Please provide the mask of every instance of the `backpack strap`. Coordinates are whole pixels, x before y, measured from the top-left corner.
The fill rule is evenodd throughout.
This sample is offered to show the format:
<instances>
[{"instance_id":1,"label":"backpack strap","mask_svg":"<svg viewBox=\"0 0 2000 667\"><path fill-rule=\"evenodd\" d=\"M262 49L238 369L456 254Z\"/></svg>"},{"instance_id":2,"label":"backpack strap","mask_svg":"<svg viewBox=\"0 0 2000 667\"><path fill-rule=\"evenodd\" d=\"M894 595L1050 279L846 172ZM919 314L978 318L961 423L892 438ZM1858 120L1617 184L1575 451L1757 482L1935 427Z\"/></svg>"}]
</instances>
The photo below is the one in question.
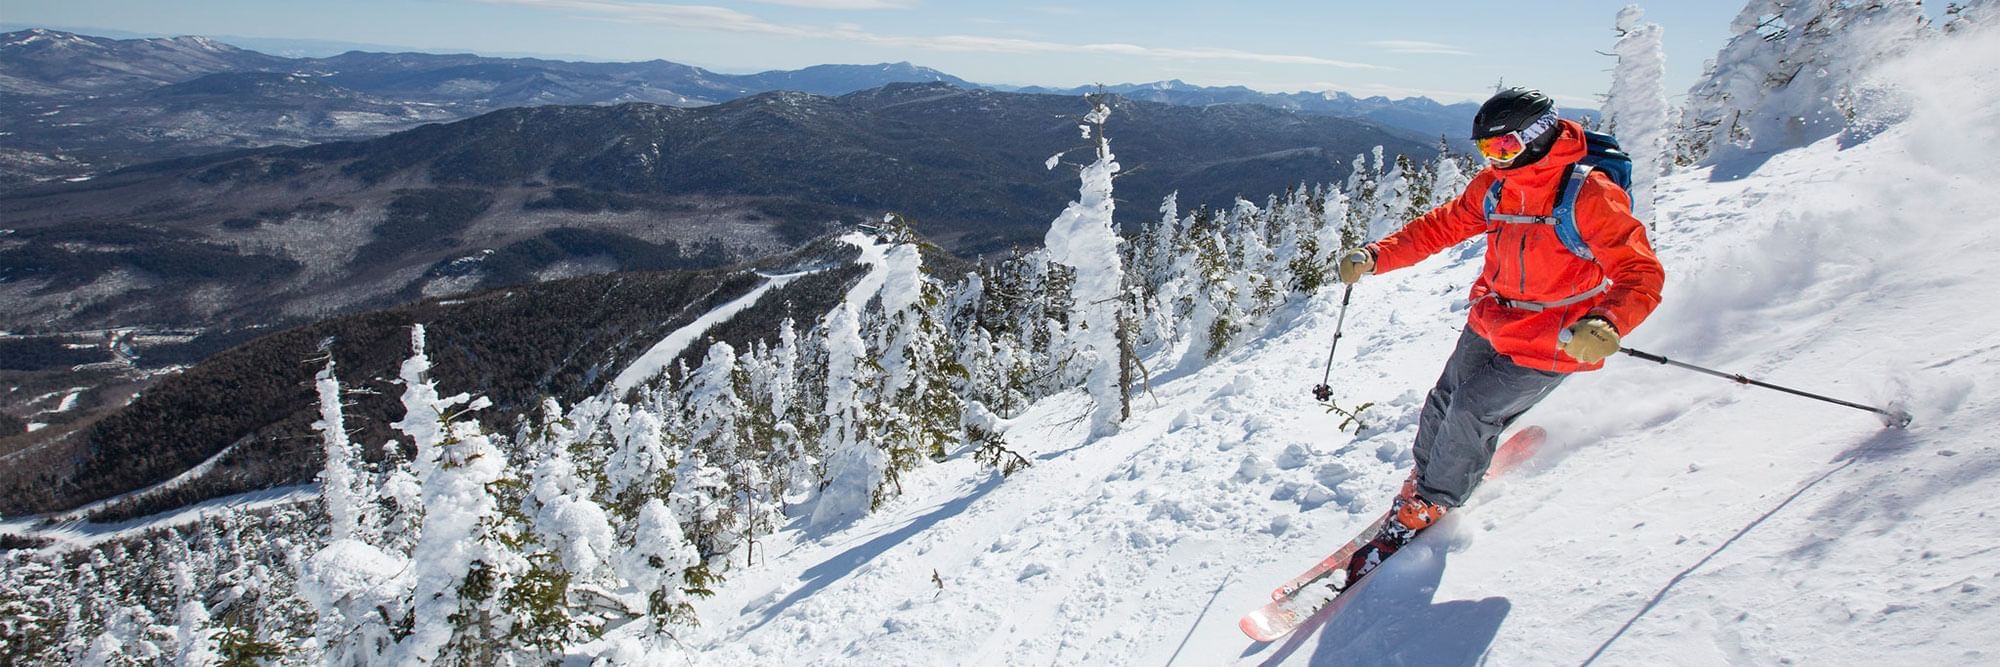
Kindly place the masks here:
<instances>
[{"instance_id":1,"label":"backpack strap","mask_svg":"<svg viewBox=\"0 0 2000 667\"><path fill-rule=\"evenodd\" d=\"M1552 225L1557 236L1566 249L1574 255L1587 261L1595 261L1594 254L1582 237L1575 220L1575 209L1582 185L1592 171L1592 166L1579 162L1564 173L1560 195L1551 214L1547 216L1533 216L1497 213L1503 182L1495 179L1484 200L1485 215L1489 223L1518 224L1539 224Z\"/></svg>"},{"instance_id":2,"label":"backpack strap","mask_svg":"<svg viewBox=\"0 0 2000 667\"><path fill-rule=\"evenodd\" d=\"M1555 230L1559 239L1570 252L1587 261L1594 261L1594 254L1582 237L1576 223L1575 216L1576 205L1582 186L1592 171L1594 167L1579 161L1566 173L1561 195L1551 216L1557 219Z\"/></svg>"}]
</instances>

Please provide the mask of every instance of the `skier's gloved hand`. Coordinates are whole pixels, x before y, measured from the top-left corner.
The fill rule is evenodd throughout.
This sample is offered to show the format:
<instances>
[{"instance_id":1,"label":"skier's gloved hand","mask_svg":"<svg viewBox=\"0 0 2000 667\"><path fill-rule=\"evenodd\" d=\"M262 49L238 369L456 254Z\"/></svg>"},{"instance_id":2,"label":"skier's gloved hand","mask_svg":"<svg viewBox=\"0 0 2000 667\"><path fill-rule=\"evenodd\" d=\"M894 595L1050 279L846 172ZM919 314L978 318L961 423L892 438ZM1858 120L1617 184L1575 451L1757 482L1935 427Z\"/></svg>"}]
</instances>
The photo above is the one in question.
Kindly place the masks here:
<instances>
[{"instance_id":1,"label":"skier's gloved hand","mask_svg":"<svg viewBox=\"0 0 2000 667\"><path fill-rule=\"evenodd\" d=\"M1620 335L1608 320L1597 316L1587 316L1568 327L1560 338L1563 352L1580 362L1588 364L1598 362L1619 351L1621 343Z\"/></svg>"},{"instance_id":2,"label":"skier's gloved hand","mask_svg":"<svg viewBox=\"0 0 2000 667\"><path fill-rule=\"evenodd\" d=\"M1365 248L1354 248L1342 252L1336 263L1336 268L1340 282L1347 284L1355 284L1362 276L1373 272L1376 263L1372 252Z\"/></svg>"}]
</instances>

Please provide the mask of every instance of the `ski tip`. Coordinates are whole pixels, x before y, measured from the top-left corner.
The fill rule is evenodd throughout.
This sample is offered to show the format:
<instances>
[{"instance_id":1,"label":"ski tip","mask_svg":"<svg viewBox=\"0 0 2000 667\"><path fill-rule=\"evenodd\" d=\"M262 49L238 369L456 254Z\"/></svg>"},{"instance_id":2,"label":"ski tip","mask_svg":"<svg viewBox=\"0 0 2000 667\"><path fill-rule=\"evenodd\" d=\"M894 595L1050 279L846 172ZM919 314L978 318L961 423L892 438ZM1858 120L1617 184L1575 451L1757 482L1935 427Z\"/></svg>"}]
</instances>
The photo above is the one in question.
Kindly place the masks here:
<instances>
[{"instance_id":1,"label":"ski tip","mask_svg":"<svg viewBox=\"0 0 2000 667\"><path fill-rule=\"evenodd\" d=\"M1267 608L1252 612L1242 618L1239 622L1239 627L1250 639L1260 642L1272 642L1288 634L1294 628L1292 624L1281 622L1274 625L1272 621L1279 620L1272 618L1266 614Z\"/></svg>"},{"instance_id":2,"label":"ski tip","mask_svg":"<svg viewBox=\"0 0 2000 667\"><path fill-rule=\"evenodd\" d=\"M1275 639L1263 625L1261 617L1254 613L1242 618L1239 622L1239 627L1250 639L1260 642L1268 642Z\"/></svg>"}]
</instances>

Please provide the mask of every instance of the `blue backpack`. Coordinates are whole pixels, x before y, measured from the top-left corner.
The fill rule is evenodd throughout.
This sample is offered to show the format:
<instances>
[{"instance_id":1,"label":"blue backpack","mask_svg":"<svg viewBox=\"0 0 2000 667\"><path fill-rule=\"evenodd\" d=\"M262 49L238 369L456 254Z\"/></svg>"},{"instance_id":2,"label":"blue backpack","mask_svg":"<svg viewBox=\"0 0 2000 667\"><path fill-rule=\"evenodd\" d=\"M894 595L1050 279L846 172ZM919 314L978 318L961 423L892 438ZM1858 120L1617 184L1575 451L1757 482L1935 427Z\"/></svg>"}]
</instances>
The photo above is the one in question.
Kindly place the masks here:
<instances>
[{"instance_id":1,"label":"blue backpack","mask_svg":"<svg viewBox=\"0 0 2000 667\"><path fill-rule=\"evenodd\" d=\"M1621 188L1629 191L1632 174L1632 161L1629 155L1623 152L1614 135L1586 130L1587 154L1564 173L1560 187L1561 195L1549 216L1525 216L1496 213L1503 183L1495 179L1484 202L1487 220L1505 223L1553 225L1558 238L1571 253L1588 261L1594 261L1594 255L1578 230L1575 219L1575 206L1582 185L1592 171L1600 171Z\"/></svg>"}]
</instances>

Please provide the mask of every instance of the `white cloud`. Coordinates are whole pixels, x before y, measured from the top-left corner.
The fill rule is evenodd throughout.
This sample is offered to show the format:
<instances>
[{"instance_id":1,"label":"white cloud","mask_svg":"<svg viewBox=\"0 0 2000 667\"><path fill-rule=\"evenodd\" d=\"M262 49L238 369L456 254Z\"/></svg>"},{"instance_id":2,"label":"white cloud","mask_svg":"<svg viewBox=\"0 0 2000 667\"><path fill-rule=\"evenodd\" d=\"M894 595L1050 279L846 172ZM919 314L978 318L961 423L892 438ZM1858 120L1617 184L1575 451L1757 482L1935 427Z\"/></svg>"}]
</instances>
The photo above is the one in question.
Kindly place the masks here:
<instances>
[{"instance_id":1,"label":"white cloud","mask_svg":"<svg viewBox=\"0 0 2000 667\"><path fill-rule=\"evenodd\" d=\"M805 27L774 23L744 12L713 6L652 4L610 0L477 0L481 2L572 12L638 23L650 23L695 30L765 34L802 37L815 35L819 32Z\"/></svg>"},{"instance_id":2,"label":"white cloud","mask_svg":"<svg viewBox=\"0 0 2000 667\"><path fill-rule=\"evenodd\" d=\"M1384 50L1391 53L1404 54L1465 55L1474 55L1469 51L1452 45L1434 42L1411 40L1376 40L1362 43L1366 46Z\"/></svg>"},{"instance_id":3,"label":"white cloud","mask_svg":"<svg viewBox=\"0 0 2000 667\"><path fill-rule=\"evenodd\" d=\"M925 36L877 34L851 24L820 26L772 22L744 12L712 6L657 4L612 0L480 0L485 2L581 13L617 20L665 25L676 29L762 34L778 36L833 39L861 43L954 52L1033 54L1082 54L1115 55L1173 60L1213 60L1318 66L1364 70L1385 70L1394 68L1302 55L1265 53L1219 48L1165 48L1122 43L1072 44L1029 39L958 35ZM875 0L823 0L820 4L869 2ZM788 2L808 3L815 0L784 0Z\"/></svg>"},{"instance_id":4,"label":"white cloud","mask_svg":"<svg viewBox=\"0 0 2000 667\"><path fill-rule=\"evenodd\" d=\"M906 9L918 4L916 0L749 0L761 3L815 9L844 10Z\"/></svg>"},{"instance_id":5,"label":"white cloud","mask_svg":"<svg viewBox=\"0 0 2000 667\"><path fill-rule=\"evenodd\" d=\"M1342 92L1359 97L1381 96L1396 99L1414 97L1425 97L1447 104L1467 101L1480 102L1491 96L1492 90L1456 90L1434 89L1369 82L1337 82L1318 81L1302 83L1270 82L1245 84L1254 89L1270 91Z\"/></svg>"}]
</instances>

